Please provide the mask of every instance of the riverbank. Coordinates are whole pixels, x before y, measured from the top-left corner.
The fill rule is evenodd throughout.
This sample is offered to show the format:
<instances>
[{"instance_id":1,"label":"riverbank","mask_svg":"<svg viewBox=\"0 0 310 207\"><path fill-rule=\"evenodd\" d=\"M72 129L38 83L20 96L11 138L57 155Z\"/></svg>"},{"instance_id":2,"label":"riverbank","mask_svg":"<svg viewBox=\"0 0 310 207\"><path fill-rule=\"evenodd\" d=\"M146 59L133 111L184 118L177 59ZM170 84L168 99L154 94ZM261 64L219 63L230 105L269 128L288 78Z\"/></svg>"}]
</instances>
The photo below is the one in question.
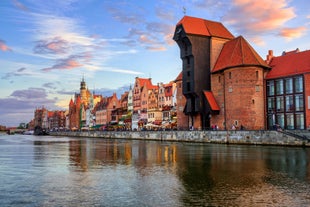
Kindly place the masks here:
<instances>
[{"instance_id":1,"label":"riverbank","mask_svg":"<svg viewBox=\"0 0 310 207\"><path fill-rule=\"evenodd\" d=\"M209 143L232 144L264 145L294 146L301 146L310 147L310 143L307 138L310 133L309 131L301 131L297 133L290 133L275 131L270 131L262 130L256 131L237 130L233 131L78 131L72 132L74 131L49 132L51 136L87 137L99 138L120 139L129 139L148 140L167 141L190 142Z\"/></svg>"}]
</instances>

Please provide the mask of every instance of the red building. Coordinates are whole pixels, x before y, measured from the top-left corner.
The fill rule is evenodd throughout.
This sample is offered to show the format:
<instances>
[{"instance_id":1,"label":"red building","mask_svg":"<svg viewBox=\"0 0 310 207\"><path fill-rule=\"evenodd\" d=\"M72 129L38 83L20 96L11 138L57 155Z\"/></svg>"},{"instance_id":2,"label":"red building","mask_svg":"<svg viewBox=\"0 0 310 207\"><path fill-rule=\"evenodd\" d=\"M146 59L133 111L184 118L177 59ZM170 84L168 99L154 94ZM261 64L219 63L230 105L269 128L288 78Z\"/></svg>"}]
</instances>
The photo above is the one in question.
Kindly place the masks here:
<instances>
[{"instance_id":1,"label":"red building","mask_svg":"<svg viewBox=\"0 0 310 207\"><path fill-rule=\"evenodd\" d=\"M212 125L216 125L221 129L242 128L254 130L271 129L277 124L286 129L305 129L310 126L310 51L300 52L298 50L290 52L284 52L282 56L276 57L270 52L265 62L242 36L234 37L221 23L188 16L184 16L176 26L173 38L179 45L183 68L182 73L182 92L186 99L183 111L187 118L180 118L180 105L178 101L178 125L184 127L192 126L197 129L209 129Z\"/></svg>"},{"instance_id":2,"label":"red building","mask_svg":"<svg viewBox=\"0 0 310 207\"><path fill-rule=\"evenodd\" d=\"M275 124L277 124L286 129L303 129L310 128L310 50L301 52L297 49L290 52L285 52L280 56L274 57L271 50L267 56L267 61L272 69L266 76L266 94L267 126L270 130Z\"/></svg>"}]
</instances>

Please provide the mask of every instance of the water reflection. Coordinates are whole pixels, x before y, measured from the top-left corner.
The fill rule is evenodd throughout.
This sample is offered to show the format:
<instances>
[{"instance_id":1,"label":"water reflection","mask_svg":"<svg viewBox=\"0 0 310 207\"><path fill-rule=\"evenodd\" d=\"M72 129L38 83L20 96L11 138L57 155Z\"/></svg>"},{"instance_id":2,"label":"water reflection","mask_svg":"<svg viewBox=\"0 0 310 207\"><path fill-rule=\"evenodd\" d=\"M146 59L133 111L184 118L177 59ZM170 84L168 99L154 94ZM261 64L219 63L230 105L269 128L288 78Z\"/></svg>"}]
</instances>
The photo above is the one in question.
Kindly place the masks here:
<instances>
[{"instance_id":1,"label":"water reflection","mask_svg":"<svg viewBox=\"0 0 310 207\"><path fill-rule=\"evenodd\" d=\"M310 197L308 193L310 189L309 164L310 149L304 148L290 148L258 146L216 145L143 141L116 140L112 139L79 139L64 137L60 138L50 137L33 137L1 136L0 141L0 149L2 153L0 157L0 206L23 206L22 204L38 206L130 206L273 206L305 206L310 205Z\"/></svg>"}]
</instances>

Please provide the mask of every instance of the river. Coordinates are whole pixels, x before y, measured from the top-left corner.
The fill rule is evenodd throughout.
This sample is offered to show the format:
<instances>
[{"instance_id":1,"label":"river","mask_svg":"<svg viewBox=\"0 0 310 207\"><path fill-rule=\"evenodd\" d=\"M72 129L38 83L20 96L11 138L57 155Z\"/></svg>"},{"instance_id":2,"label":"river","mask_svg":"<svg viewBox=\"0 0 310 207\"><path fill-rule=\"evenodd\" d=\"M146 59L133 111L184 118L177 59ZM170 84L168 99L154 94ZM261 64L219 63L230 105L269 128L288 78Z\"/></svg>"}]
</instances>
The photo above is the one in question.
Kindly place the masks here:
<instances>
[{"instance_id":1,"label":"river","mask_svg":"<svg viewBox=\"0 0 310 207\"><path fill-rule=\"evenodd\" d=\"M0 206L113 206L231 206L310 206L310 149L306 148L262 146L208 144L110 139L58 137L46 136L16 135L8 135L0 134Z\"/></svg>"}]
</instances>

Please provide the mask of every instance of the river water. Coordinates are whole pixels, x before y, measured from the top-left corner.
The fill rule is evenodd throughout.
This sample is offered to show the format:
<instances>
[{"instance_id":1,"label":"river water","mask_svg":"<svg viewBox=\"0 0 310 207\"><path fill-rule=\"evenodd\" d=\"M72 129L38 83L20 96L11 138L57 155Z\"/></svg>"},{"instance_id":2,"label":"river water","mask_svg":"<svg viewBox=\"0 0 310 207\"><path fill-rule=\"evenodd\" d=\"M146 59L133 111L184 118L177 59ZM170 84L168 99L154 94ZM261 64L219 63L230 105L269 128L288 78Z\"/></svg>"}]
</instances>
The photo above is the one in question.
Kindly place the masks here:
<instances>
[{"instance_id":1,"label":"river water","mask_svg":"<svg viewBox=\"0 0 310 207\"><path fill-rule=\"evenodd\" d=\"M122 140L87 138L79 138L21 135L2 135L0 137L0 206L127 206L252 206L310 206L310 148L226 145L182 143L128 140Z\"/></svg>"}]
</instances>

